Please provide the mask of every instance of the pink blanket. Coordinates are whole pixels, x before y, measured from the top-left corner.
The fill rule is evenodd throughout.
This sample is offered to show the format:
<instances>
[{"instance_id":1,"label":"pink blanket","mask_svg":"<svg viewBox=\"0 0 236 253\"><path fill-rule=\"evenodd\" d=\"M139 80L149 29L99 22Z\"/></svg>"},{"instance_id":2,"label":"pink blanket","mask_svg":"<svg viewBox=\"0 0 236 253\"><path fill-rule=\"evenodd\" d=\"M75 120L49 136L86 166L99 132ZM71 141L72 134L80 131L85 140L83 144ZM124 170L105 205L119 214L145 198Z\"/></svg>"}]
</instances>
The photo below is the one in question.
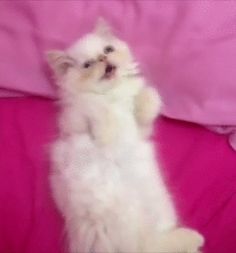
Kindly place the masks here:
<instances>
[{"instance_id":1,"label":"pink blanket","mask_svg":"<svg viewBox=\"0 0 236 253\"><path fill-rule=\"evenodd\" d=\"M66 253L65 238L62 219L56 210L51 197L48 184L49 163L48 158L48 144L56 137L55 123L56 109L50 100L34 98L16 98L0 100L0 211L0 253ZM191 124L161 118L155 127L154 141L160 145L160 151L164 174L168 183L169 188L173 194L177 208L184 224L197 229L205 235L206 239L205 253L236 253L236 169L236 155L228 146L224 137L216 135L201 127Z\"/></svg>"},{"instance_id":2,"label":"pink blanket","mask_svg":"<svg viewBox=\"0 0 236 253\"><path fill-rule=\"evenodd\" d=\"M172 118L190 121L208 125L220 125L229 126L236 125L236 70L236 1L155 1L118 0L110 1L85 1L0 1L0 92L0 96L21 96L29 93L49 97L57 97L45 62L44 51L53 48L65 48L73 41L91 29L98 16L103 16L110 22L120 36L129 42L143 66L144 71L154 85L158 85L164 101L163 114ZM231 145L236 147L236 128L231 133Z\"/></svg>"},{"instance_id":3,"label":"pink blanket","mask_svg":"<svg viewBox=\"0 0 236 253\"><path fill-rule=\"evenodd\" d=\"M49 75L44 56L45 51L52 48L64 48L83 34L90 31L98 16L104 16L111 24L120 36L129 42L147 75L154 85L158 86L163 97L165 106L163 112L166 116L204 124L219 125L236 125L236 73L235 69L236 63L236 1L230 1L142 1L118 1L0 1L0 82L1 94L5 96L19 92L35 94L54 98L56 94Z\"/></svg>"}]
</instances>

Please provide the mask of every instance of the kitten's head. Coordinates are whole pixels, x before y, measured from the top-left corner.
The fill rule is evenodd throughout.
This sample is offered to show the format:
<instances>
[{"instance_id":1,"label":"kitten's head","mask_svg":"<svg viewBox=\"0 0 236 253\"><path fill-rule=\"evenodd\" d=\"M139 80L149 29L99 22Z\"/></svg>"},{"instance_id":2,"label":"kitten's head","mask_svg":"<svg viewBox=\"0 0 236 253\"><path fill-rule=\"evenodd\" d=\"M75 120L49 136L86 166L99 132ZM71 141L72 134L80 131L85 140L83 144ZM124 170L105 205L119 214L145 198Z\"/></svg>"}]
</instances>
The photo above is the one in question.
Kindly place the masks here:
<instances>
[{"instance_id":1,"label":"kitten's head","mask_svg":"<svg viewBox=\"0 0 236 253\"><path fill-rule=\"evenodd\" d=\"M52 51L48 53L48 61L54 71L57 78L58 82L63 89L67 89L73 91L85 91L104 92L107 90L112 88L120 83L119 81L123 78L129 77L138 73L138 69L127 44L114 36L108 24L102 19L100 19L97 24L93 32L84 36L68 49L64 51Z\"/></svg>"}]
</instances>

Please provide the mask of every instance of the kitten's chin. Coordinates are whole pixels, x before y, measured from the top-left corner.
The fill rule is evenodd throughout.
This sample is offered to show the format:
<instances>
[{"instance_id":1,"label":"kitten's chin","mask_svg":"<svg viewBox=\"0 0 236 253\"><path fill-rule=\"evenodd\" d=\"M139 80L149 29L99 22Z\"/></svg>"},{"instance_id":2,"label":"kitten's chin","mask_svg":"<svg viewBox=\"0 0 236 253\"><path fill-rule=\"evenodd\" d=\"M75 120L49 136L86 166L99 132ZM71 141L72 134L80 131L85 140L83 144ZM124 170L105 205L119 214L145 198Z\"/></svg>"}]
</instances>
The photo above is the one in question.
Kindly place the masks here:
<instances>
[{"instance_id":1,"label":"kitten's chin","mask_svg":"<svg viewBox=\"0 0 236 253\"><path fill-rule=\"evenodd\" d=\"M115 87L117 86L116 78L114 77L109 79L108 78L100 80L96 85L96 87L94 87L94 91L98 93L102 93L103 94L110 91L111 90Z\"/></svg>"}]
</instances>

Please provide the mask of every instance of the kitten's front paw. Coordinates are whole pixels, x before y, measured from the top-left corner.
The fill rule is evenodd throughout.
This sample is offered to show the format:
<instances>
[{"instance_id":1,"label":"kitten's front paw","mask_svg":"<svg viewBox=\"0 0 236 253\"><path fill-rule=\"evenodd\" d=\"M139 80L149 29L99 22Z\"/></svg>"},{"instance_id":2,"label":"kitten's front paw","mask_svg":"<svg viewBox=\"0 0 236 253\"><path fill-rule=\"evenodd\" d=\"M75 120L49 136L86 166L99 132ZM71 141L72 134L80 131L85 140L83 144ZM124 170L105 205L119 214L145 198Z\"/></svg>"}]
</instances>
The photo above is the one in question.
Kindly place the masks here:
<instances>
[{"instance_id":1,"label":"kitten's front paw","mask_svg":"<svg viewBox=\"0 0 236 253\"><path fill-rule=\"evenodd\" d=\"M150 87L145 87L136 98L136 108L135 112L138 123L145 126L146 125L152 124L152 123L157 116L160 110L161 104L161 100L158 93L156 92L154 88Z\"/></svg>"}]
</instances>

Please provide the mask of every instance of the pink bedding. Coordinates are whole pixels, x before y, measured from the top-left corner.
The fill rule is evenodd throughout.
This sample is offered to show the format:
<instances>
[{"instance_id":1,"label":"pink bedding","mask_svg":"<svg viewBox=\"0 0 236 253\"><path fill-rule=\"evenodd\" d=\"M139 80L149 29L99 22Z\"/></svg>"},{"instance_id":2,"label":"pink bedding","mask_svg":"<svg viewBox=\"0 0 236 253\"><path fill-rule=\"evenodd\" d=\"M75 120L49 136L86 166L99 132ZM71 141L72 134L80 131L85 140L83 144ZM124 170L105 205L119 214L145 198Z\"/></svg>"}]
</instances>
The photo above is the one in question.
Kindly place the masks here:
<instances>
[{"instance_id":1,"label":"pink bedding","mask_svg":"<svg viewBox=\"0 0 236 253\"><path fill-rule=\"evenodd\" d=\"M6 90L0 90L0 94L6 96L6 91L28 93L49 97L55 97L56 93L49 76L48 69L45 63L45 51L52 48L65 48L83 34L91 30L98 16L103 16L110 22L120 36L129 42L143 66L144 70L154 85L158 86L165 102L163 113L170 117L204 124L219 125L236 125L236 87L235 83L236 77L236 1L158 1L154 0L142 1L131 0L127 1L118 0L108 1L85 1L0 1L0 53L1 57L0 66L0 87Z\"/></svg>"},{"instance_id":2,"label":"pink bedding","mask_svg":"<svg viewBox=\"0 0 236 253\"><path fill-rule=\"evenodd\" d=\"M48 183L49 164L48 157L48 145L56 136L55 118L56 114L56 109L51 100L34 97L27 98L0 99L0 240L0 253L66 253L65 238L63 227L63 221L56 209L51 198ZM173 193L177 208L184 224L188 225L197 229L205 235L206 239L205 253L236 253L236 157L234 152L228 147L226 139L222 135L217 135L197 125L161 118L156 125L154 136L155 143L159 143L164 172L170 189Z\"/></svg>"},{"instance_id":3,"label":"pink bedding","mask_svg":"<svg viewBox=\"0 0 236 253\"><path fill-rule=\"evenodd\" d=\"M120 36L129 42L143 66L144 71L154 85L158 86L164 100L163 114L171 118L180 119L207 125L224 126L236 126L236 88L235 82L236 78L236 1L182 1L178 0L168 1L158 1L154 0L144 1L129 0L91 1L0 1L0 96L21 96L27 93L48 97L56 97L55 89L51 82L49 72L45 62L45 51L52 48L64 48L80 36L90 30L94 24L98 16L103 16L110 22ZM230 132L230 145L236 149L236 127Z\"/></svg>"}]
</instances>

